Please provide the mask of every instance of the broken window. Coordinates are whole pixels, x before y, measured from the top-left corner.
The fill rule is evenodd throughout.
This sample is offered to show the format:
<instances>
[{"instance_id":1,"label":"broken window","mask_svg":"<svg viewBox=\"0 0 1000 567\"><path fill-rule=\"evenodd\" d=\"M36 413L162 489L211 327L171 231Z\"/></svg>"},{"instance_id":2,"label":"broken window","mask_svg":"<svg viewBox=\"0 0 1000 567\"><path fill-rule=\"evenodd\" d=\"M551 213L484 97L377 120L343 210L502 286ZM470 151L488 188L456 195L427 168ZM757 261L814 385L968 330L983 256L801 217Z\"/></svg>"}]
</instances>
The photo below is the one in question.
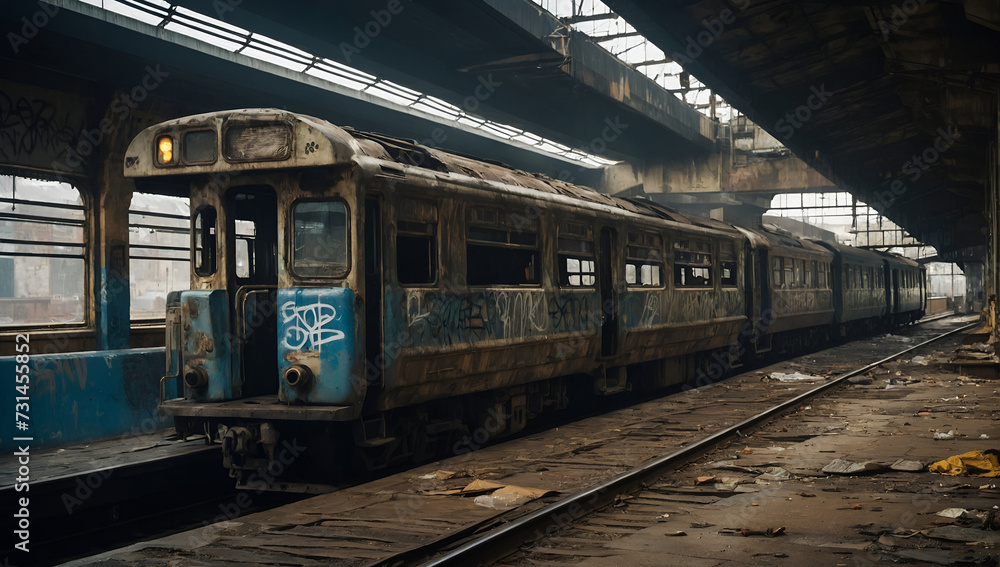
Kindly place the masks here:
<instances>
[{"instance_id":1,"label":"broken window","mask_svg":"<svg viewBox=\"0 0 1000 567\"><path fill-rule=\"evenodd\" d=\"M628 244L626 248L626 282L629 286L638 287L658 287L663 285L662 270L662 239L660 235L649 232L628 232Z\"/></svg>"},{"instance_id":2,"label":"broken window","mask_svg":"<svg viewBox=\"0 0 1000 567\"><path fill-rule=\"evenodd\" d=\"M472 285L538 285L541 281L541 271L537 222L514 214L507 214L495 209L483 207L469 207L467 242L467 284Z\"/></svg>"},{"instance_id":3,"label":"broken window","mask_svg":"<svg viewBox=\"0 0 1000 567\"><path fill-rule=\"evenodd\" d=\"M558 245L559 285L565 287L581 287L594 286L596 282L596 275L594 245L592 227L581 223L571 222L565 222L560 227Z\"/></svg>"},{"instance_id":4,"label":"broken window","mask_svg":"<svg viewBox=\"0 0 1000 567\"><path fill-rule=\"evenodd\" d=\"M403 285L433 284L437 278L438 255L437 250L437 234L438 210L436 202L413 199L402 199L399 204L398 213L396 245L396 260L397 280Z\"/></svg>"},{"instance_id":5,"label":"broken window","mask_svg":"<svg viewBox=\"0 0 1000 567\"><path fill-rule=\"evenodd\" d=\"M711 270L712 263L711 242L688 239L679 239L674 242L674 279L676 287L712 287Z\"/></svg>"},{"instance_id":6,"label":"broken window","mask_svg":"<svg viewBox=\"0 0 1000 567\"><path fill-rule=\"evenodd\" d=\"M734 287L738 285L737 274L737 264L734 244L730 241L723 241L720 246L720 273L722 286L727 287Z\"/></svg>"}]
</instances>

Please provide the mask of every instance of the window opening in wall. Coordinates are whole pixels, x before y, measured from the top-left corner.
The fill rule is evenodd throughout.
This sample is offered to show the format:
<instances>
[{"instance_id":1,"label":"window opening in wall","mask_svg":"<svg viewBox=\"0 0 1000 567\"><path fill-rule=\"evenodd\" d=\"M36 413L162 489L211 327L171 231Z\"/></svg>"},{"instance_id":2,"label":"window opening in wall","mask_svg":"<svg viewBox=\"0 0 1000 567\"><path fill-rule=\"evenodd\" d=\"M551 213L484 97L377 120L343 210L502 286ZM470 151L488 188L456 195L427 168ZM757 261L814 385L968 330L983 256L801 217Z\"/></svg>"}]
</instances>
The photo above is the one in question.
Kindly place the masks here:
<instances>
[{"instance_id":1,"label":"window opening in wall","mask_svg":"<svg viewBox=\"0 0 1000 567\"><path fill-rule=\"evenodd\" d=\"M85 242L87 214L80 191L70 183L40 180L0 174L0 289L0 326L16 326L84 323L88 303L86 270L88 252Z\"/></svg>"},{"instance_id":2,"label":"window opening in wall","mask_svg":"<svg viewBox=\"0 0 1000 567\"><path fill-rule=\"evenodd\" d=\"M157 320L165 318L166 295L171 291L190 289L190 215L188 198L134 192L129 211L129 249L130 315L132 320Z\"/></svg>"}]
</instances>

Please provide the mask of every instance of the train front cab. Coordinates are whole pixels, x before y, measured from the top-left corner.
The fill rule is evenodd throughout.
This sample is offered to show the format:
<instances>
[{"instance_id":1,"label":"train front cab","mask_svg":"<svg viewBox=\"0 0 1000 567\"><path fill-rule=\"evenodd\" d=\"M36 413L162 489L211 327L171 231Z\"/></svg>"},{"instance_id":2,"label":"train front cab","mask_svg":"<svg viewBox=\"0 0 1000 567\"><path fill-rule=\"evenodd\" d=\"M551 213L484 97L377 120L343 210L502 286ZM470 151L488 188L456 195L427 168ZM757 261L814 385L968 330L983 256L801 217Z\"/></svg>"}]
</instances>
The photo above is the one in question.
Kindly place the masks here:
<instances>
[{"instance_id":1,"label":"train front cab","mask_svg":"<svg viewBox=\"0 0 1000 567\"><path fill-rule=\"evenodd\" d=\"M167 317L168 374L161 383L160 414L174 416L179 431L224 438L225 452L230 465L258 470L268 467L280 442L274 423L303 427L310 422L337 422L357 418L365 392L363 356L365 318L356 314L366 279L354 260L362 253L365 227L351 166L356 149L349 136L320 122L278 111L238 111L190 117L151 127L135 138L126 154L125 173L140 187L149 185L190 196L192 252L191 289L170 294Z\"/></svg>"}]
</instances>

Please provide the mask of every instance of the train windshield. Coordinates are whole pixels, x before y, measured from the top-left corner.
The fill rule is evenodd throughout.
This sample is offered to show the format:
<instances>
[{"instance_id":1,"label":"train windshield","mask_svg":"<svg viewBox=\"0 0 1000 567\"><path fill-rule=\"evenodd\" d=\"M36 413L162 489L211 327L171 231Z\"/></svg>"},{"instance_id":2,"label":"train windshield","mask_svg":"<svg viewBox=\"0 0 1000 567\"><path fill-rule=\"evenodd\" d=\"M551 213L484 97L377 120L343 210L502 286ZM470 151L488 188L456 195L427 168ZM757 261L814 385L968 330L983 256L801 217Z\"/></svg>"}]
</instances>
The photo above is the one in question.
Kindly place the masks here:
<instances>
[{"instance_id":1,"label":"train windshield","mask_svg":"<svg viewBox=\"0 0 1000 567\"><path fill-rule=\"evenodd\" d=\"M296 203L293 209L294 240L293 245L292 272L301 277L313 277L336 278L345 276L349 272L348 237L348 219L346 206L341 201L308 201Z\"/></svg>"}]
</instances>

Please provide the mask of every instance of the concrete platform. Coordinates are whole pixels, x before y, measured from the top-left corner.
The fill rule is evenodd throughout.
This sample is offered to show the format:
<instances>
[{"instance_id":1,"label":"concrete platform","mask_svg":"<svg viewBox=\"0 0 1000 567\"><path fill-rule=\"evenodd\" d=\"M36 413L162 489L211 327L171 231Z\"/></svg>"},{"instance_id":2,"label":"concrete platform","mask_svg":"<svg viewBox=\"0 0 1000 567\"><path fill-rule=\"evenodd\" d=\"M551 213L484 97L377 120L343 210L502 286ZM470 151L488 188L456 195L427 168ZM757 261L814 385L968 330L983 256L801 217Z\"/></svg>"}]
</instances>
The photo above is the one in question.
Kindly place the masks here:
<instances>
[{"instance_id":1,"label":"concrete platform","mask_svg":"<svg viewBox=\"0 0 1000 567\"><path fill-rule=\"evenodd\" d=\"M887 364L872 376L872 384L853 385L825 396L736 443L720 449L679 473L674 485L714 491L737 488L753 492L714 492L718 497L709 503L663 505L661 521L603 545L614 554L584 559L578 563L588 567L673 565L718 567L751 565L826 566L909 564L926 565L995 565L1000 549L1000 523L997 519L1000 479L971 476L945 476L928 472L927 464L969 451L1000 448L1000 382L963 377L933 356L927 366L908 361ZM828 474L822 470L837 458L857 462L873 461L884 468L857 475ZM936 514L950 507L987 513L992 520L992 529L982 530L983 521L971 514L970 519L949 518ZM899 459L920 461L919 472L895 471L888 466ZM763 479L759 473L778 466L791 474L790 480ZM544 548L525 563L548 564ZM953 439L935 440L934 433L951 431ZM746 472L727 468L726 463L759 472ZM629 506L624 506L619 517L630 518ZM769 538L766 530L782 533Z\"/></svg>"}]
</instances>

